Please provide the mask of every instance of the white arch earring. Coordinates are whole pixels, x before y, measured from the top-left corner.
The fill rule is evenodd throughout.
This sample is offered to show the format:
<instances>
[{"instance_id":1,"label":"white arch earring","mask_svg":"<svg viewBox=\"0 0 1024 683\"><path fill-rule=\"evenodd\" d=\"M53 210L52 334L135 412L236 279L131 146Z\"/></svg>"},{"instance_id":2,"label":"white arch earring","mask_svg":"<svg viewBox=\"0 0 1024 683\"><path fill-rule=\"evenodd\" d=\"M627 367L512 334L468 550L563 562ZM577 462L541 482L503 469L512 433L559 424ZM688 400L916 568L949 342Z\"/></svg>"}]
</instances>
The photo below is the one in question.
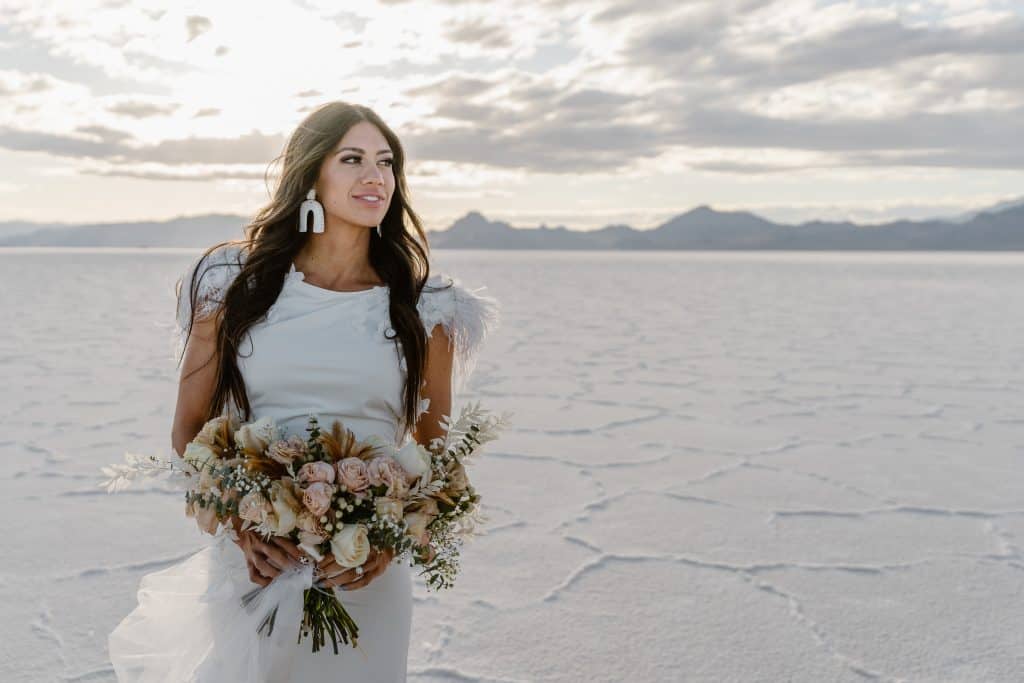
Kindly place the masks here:
<instances>
[{"instance_id":1,"label":"white arch earring","mask_svg":"<svg viewBox=\"0 0 1024 683\"><path fill-rule=\"evenodd\" d=\"M316 200L316 193L315 188L311 188L307 194L307 199L300 204L299 217L299 232L307 232L308 215L312 212L313 218L313 233L323 233L325 229L325 224L323 208L322 204Z\"/></svg>"},{"instance_id":2,"label":"white arch earring","mask_svg":"<svg viewBox=\"0 0 1024 683\"><path fill-rule=\"evenodd\" d=\"M376 228L378 236L378 238L381 238L382 236L381 226L379 223Z\"/></svg>"}]
</instances>

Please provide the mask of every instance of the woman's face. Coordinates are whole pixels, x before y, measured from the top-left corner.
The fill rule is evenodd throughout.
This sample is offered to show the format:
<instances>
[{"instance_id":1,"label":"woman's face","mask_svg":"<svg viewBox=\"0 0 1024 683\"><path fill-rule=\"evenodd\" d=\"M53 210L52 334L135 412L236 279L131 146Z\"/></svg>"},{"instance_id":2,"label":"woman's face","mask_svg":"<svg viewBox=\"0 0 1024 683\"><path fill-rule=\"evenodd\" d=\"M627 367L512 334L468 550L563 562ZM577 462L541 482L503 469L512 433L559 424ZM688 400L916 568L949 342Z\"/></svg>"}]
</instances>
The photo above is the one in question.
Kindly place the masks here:
<instances>
[{"instance_id":1,"label":"woman's face","mask_svg":"<svg viewBox=\"0 0 1024 683\"><path fill-rule=\"evenodd\" d=\"M358 227L376 227L386 214L396 184L392 168L393 154L386 140L377 127L368 122L362 121L352 126L322 163L316 186L317 198L323 205L327 222L339 221ZM375 203L356 198L365 195L378 195L382 198Z\"/></svg>"}]
</instances>

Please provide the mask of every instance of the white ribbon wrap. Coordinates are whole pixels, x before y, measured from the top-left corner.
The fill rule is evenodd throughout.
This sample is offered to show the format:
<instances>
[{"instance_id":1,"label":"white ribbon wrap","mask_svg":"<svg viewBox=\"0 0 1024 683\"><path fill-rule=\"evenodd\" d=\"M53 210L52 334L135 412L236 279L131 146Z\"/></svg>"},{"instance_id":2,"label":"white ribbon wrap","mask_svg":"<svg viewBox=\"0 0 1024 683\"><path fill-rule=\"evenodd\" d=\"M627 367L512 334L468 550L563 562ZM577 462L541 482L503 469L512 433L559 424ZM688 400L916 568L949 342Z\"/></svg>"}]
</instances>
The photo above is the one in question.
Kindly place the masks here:
<instances>
[{"instance_id":1,"label":"white ribbon wrap","mask_svg":"<svg viewBox=\"0 0 1024 683\"><path fill-rule=\"evenodd\" d=\"M296 651L303 611L303 591L312 586L314 564L296 566L280 574L246 606L242 605L241 597L258 586L249 580L244 555L227 533L221 533L205 548L174 565L142 577L138 592L138 606L108 635L109 655L119 683L224 683L230 681L265 683L286 680ZM258 632L258 628L276 605L277 611L271 636ZM311 648L313 643L309 635L300 645Z\"/></svg>"}]
</instances>

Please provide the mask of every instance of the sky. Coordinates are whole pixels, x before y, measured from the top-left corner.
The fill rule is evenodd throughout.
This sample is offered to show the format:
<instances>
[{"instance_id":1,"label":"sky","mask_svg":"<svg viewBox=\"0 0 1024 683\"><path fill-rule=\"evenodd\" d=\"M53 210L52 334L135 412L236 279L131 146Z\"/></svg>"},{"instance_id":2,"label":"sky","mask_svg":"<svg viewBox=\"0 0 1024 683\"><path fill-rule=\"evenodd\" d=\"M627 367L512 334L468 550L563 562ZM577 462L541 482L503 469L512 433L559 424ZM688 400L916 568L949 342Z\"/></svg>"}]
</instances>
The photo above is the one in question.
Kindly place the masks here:
<instances>
[{"instance_id":1,"label":"sky","mask_svg":"<svg viewBox=\"0 0 1024 683\"><path fill-rule=\"evenodd\" d=\"M266 3L0 0L0 221L91 222L154 220L211 213L254 214L270 197L265 175L301 118L326 101L343 100L370 106L397 132L406 150L411 201L429 229L442 229L471 210L518 227L557 226L585 230L623 223L646 229L702 204L722 210L750 210L783 223L823 218L869 222L956 214L1024 195L1024 3L1019 0L925 0L914 2L795 0L536 0L532 2L292 0Z\"/></svg>"}]
</instances>

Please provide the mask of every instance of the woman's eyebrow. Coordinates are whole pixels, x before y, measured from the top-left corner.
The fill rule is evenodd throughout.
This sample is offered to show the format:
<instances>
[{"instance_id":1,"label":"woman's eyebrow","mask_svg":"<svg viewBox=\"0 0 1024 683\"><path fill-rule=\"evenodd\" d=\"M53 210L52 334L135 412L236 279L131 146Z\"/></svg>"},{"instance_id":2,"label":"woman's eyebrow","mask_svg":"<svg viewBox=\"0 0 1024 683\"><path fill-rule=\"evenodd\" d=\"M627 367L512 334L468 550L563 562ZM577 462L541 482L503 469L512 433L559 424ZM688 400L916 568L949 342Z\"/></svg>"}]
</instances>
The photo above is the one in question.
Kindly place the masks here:
<instances>
[{"instance_id":1,"label":"woman's eyebrow","mask_svg":"<svg viewBox=\"0 0 1024 683\"><path fill-rule=\"evenodd\" d=\"M348 150L352 150L357 151L361 153L365 153L364 149L356 147L342 147L337 150L337 152ZM377 152L377 155L383 154L392 152L388 147Z\"/></svg>"}]
</instances>

